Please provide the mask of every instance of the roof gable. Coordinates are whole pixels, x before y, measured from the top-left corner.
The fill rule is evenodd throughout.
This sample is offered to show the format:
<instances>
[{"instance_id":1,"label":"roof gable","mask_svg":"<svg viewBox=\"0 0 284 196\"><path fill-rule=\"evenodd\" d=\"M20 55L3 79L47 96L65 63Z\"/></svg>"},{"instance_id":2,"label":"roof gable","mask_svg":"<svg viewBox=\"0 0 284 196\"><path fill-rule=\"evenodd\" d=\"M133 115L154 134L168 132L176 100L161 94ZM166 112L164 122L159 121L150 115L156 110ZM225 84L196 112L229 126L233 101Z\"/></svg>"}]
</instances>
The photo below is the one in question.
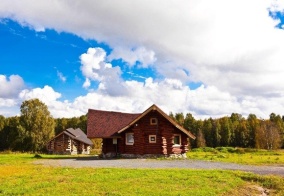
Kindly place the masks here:
<instances>
[{"instance_id":1,"label":"roof gable","mask_svg":"<svg viewBox=\"0 0 284 196\"><path fill-rule=\"evenodd\" d=\"M142 114L135 114L116 112L110 111L106 111L89 109L88 111L87 130L87 136L90 138L98 138L115 137L118 131L129 124L130 123L139 116Z\"/></svg>"},{"instance_id":2,"label":"roof gable","mask_svg":"<svg viewBox=\"0 0 284 196\"><path fill-rule=\"evenodd\" d=\"M63 131L54 137L50 140L48 142L54 139L55 138L56 138L63 134L67 135L72 138L72 139L77 140L89 145L93 145L93 143L88 137L87 139L87 135L79 128L78 128L74 130L73 128L69 128L64 131Z\"/></svg>"},{"instance_id":3,"label":"roof gable","mask_svg":"<svg viewBox=\"0 0 284 196\"><path fill-rule=\"evenodd\" d=\"M119 130L118 133L121 133L133 125L142 118L150 112L154 110L161 114L164 117L173 125L181 131L193 139L197 138L190 132L184 128L171 118L165 113L157 106L154 104L146 110L139 116L126 126Z\"/></svg>"}]
</instances>

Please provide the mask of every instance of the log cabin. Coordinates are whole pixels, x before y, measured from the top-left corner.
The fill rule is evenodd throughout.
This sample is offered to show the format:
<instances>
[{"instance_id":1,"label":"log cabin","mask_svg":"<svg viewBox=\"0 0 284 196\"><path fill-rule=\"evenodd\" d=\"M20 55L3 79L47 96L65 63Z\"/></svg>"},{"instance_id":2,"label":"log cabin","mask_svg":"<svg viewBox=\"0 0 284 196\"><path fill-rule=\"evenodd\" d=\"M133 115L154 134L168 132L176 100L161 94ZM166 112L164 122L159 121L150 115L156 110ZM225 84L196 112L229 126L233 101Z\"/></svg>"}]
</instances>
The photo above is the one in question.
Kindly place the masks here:
<instances>
[{"instance_id":1,"label":"log cabin","mask_svg":"<svg viewBox=\"0 0 284 196\"><path fill-rule=\"evenodd\" d=\"M166 114L157 106L154 104L142 113L134 114L90 109L88 110L87 129L87 137L91 139L102 138L102 153L104 157L113 157L117 156L126 157L145 157L154 155L157 156L161 155L164 156L168 156L180 154L184 154L189 150L190 144L190 139L195 139L195 136L189 131L185 129Z\"/></svg>"},{"instance_id":2,"label":"log cabin","mask_svg":"<svg viewBox=\"0 0 284 196\"><path fill-rule=\"evenodd\" d=\"M69 154L73 155L78 154L89 154L91 148L93 144L91 140L87 138L86 134L80 129L79 128L75 129L71 128L69 128L64 131L63 131L59 134L47 142L46 146L47 150L50 154Z\"/></svg>"}]
</instances>

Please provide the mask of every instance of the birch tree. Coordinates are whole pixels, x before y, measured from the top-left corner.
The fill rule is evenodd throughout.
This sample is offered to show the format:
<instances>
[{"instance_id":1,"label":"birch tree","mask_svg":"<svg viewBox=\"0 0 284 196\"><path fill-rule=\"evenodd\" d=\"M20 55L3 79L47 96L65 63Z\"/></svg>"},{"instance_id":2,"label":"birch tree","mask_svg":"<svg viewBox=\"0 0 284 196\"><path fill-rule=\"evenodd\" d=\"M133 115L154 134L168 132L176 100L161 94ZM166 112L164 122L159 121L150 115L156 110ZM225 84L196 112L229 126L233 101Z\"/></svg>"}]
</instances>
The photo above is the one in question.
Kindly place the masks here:
<instances>
[{"instance_id":1,"label":"birch tree","mask_svg":"<svg viewBox=\"0 0 284 196\"><path fill-rule=\"evenodd\" d=\"M25 143L25 149L31 151L35 152L40 151L44 148L45 143L53 136L54 136L54 129L55 125L54 120L49 111L46 105L38 99L32 99L23 102L20 108L21 113L20 120L20 124L19 128L22 136L23 136L23 140Z\"/></svg>"}]
</instances>

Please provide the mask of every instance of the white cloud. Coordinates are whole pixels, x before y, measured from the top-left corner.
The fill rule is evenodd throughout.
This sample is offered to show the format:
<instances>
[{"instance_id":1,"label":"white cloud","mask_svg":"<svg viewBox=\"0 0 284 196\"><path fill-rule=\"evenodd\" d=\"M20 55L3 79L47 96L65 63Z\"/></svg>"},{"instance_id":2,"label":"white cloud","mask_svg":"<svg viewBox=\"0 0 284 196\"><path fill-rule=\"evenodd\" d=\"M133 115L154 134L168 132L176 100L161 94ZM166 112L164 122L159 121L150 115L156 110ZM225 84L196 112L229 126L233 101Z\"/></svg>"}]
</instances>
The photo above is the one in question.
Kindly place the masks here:
<instances>
[{"instance_id":1,"label":"white cloud","mask_svg":"<svg viewBox=\"0 0 284 196\"><path fill-rule=\"evenodd\" d=\"M24 88L24 82L22 78L18 75L12 75L7 78L8 77L4 75L0 75L0 98L13 98L17 97L18 93Z\"/></svg>"},{"instance_id":2,"label":"white cloud","mask_svg":"<svg viewBox=\"0 0 284 196\"><path fill-rule=\"evenodd\" d=\"M0 115L7 116L12 116L19 115L19 106L18 101L14 98L15 99L11 98L13 99L5 98L0 98Z\"/></svg>"},{"instance_id":3,"label":"white cloud","mask_svg":"<svg viewBox=\"0 0 284 196\"><path fill-rule=\"evenodd\" d=\"M62 73L58 71L57 70L57 75L62 82L66 82L66 77L62 74L64 73Z\"/></svg>"},{"instance_id":4,"label":"white cloud","mask_svg":"<svg viewBox=\"0 0 284 196\"><path fill-rule=\"evenodd\" d=\"M21 105L22 102L26 100L37 98L47 105L49 110L53 117L57 118L60 117L70 117L79 116L85 114L86 114L86 112L74 107L73 104L68 101L60 101L59 99L61 96L61 94L57 92L51 87L46 85L42 88L26 89L20 92L19 96L20 100L18 100L18 105Z\"/></svg>"},{"instance_id":5,"label":"white cloud","mask_svg":"<svg viewBox=\"0 0 284 196\"><path fill-rule=\"evenodd\" d=\"M16 105L16 103L14 99L6 99L0 98L0 107L11 107Z\"/></svg>"},{"instance_id":6,"label":"white cloud","mask_svg":"<svg viewBox=\"0 0 284 196\"><path fill-rule=\"evenodd\" d=\"M103 91L107 94L113 95L114 96L118 96L125 93L125 88L122 79L120 78L121 72L121 70L119 66L114 67L109 63L106 62L106 52L101 48L89 48L88 51L80 56L81 64L82 64L81 69L82 73L86 78L85 82L82 87L88 88L91 84L91 80L95 81L100 82L99 89L99 90Z\"/></svg>"},{"instance_id":7,"label":"white cloud","mask_svg":"<svg viewBox=\"0 0 284 196\"><path fill-rule=\"evenodd\" d=\"M89 88L91 84L90 80L87 78L86 79L83 85L84 88Z\"/></svg>"},{"instance_id":8,"label":"white cloud","mask_svg":"<svg viewBox=\"0 0 284 196\"><path fill-rule=\"evenodd\" d=\"M167 110L178 111L185 109L199 115L221 115L233 112L239 112L245 114L252 112L258 115L267 115L273 111L281 113L283 109L284 69L284 30L275 28L279 21L269 17L268 9L284 13L283 1L252 0L248 1L242 0L218 0L214 1L204 0L163 1L162 5L159 1L141 0L136 1L124 0L114 2L109 0L94 3L90 0L78 3L71 1L36 1L32 0L20 1L11 0L5 2L1 2L0 17L8 17L18 21L22 24L39 29L50 28L60 31L70 32L87 39L94 39L99 42L105 43L113 49L111 54L107 57L105 51L98 48L90 48L86 53L81 55L81 70L86 79L83 87L91 88L91 81L99 82L99 88L84 96L78 97L74 103L61 103L72 108L77 108L86 107L85 103L94 108L120 109L134 107L133 111L144 108L152 103L156 103ZM120 68L112 66L106 60L122 59L132 67L138 60L141 67L153 66L162 77L160 81L148 78L144 83L133 81L122 81ZM200 82L204 85L195 90L191 90L185 85L190 81Z\"/></svg>"},{"instance_id":9,"label":"white cloud","mask_svg":"<svg viewBox=\"0 0 284 196\"><path fill-rule=\"evenodd\" d=\"M0 16L9 17L36 28L40 27L53 28L59 31L68 31L88 39L95 39L100 42L105 42L113 48L113 52L110 56L111 59L122 58L131 65L140 60L143 67L155 62L156 69L166 77L182 78L184 80L200 81L207 85L213 85L223 91L228 91L236 95L257 94L262 94L258 81L253 78L261 79L264 86L270 87L271 94L283 89L284 81L280 75L284 73L283 63L284 41L283 30L274 28L279 21L273 20L268 14L268 9L280 11L284 10L282 1L253 0L249 1L240 0L230 1L223 0L211 1L165 1L161 4L155 1L134 1L124 0L117 2L108 3L108 1L100 2L85 1L80 4L68 1L39 1L28 0L19 2L9 1L2 4L0 11ZM86 77L99 79L96 72L88 72L94 75ZM185 70L191 73L189 77L183 74L181 70ZM281 81L275 86L275 80ZM276 78L272 81L265 78Z\"/></svg>"},{"instance_id":10,"label":"white cloud","mask_svg":"<svg viewBox=\"0 0 284 196\"><path fill-rule=\"evenodd\" d=\"M174 112L192 113L197 118L221 117L225 115L229 115L233 112L237 112L246 116L251 113L256 114L258 117L267 118L269 114L273 112L280 115L284 108L284 102L281 97L277 98L273 97L268 99L261 97L245 97L240 100L236 97L227 92L223 92L212 86L201 86L193 91L187 86L183 85L181 81L176 79L168 79L156 81L151 78L147 78L145 82L131 81L125 81L124 86L130 94L117 96L106 94L99 89L82 96L77 97L73 102L67 100L61 101L59 92L54 91L52 87L46 86L44 88L26 89L21 92L18 100L8 99L0 99L0 104L1 114L7 116L15 115L19 114L19 108L21 103L25 100L34 98L38 98L48 106L50 112L55 118L62 117L71 117L83 115L91 108L105 110L125 112L138 113L142 112L153 104L156 104L167 113Z\"/></svg>"},{"instance_id":11,"label":"white cloud","mask_svg":"<svg viewBox=\"0 0 284 196\"><path fill-rule=\"evenodd\" d=\"M52 87L46 85L44 88L38 88L32 89L30 90L26 89L20 92L19 96L22 100L26 100L30 99L37 98L44 102L48 105L50 104L48 103L55 101L62 96L61 95L61 94L57 92L54 91Z\"/></svg>"},{"instance_id":12,"label":"white cloud","mask_svg":"<svg viewBox=\"0 0 284 196\"><path fill-rule=\"evenodd\" d=\"M150 51L145 48L146 47L141 47L130 50L129 49L129 48L116 47L112 52L108 58L110 59L108 60L121 59L126 62L131 66L135 65L137 62L139 67L143 67L145 68L153 64L156 60L155 54L154 51L150 50Z\"/></svg>"},{"instance_id":13,"label":"white cloud","mask_svg":"<svg viewBox=\"0 0 284 196\"><path fill-rule=\"evenodd\" d=\"M88 51L80 56L81 64L82 64L81 69L82 73L86 78L97 81L102 81L106 79L108 72L110 72L112 67L112 65L108 63L105 62L106 56L106 52L101 48L89 48Z\"/></svg>"}]
</instances>

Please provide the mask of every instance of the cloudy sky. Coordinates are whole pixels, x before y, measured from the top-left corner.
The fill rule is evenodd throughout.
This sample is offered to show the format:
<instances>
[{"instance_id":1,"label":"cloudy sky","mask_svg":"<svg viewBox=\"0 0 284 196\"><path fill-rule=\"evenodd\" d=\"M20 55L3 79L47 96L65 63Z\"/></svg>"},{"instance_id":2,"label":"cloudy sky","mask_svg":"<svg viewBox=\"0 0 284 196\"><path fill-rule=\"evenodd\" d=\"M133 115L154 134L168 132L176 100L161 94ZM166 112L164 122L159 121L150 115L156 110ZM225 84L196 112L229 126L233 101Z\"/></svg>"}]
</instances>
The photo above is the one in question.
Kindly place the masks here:
<instances>
[{"instance_id":1,"label":"cloudy sky","mask_svg":"<svg viewBox=\"0 0 284 196\"><path fill-rule=\"evenodd\" d=\"M19 115L19 107L24 100L38 98L46 104L54 117L69 117L82 115L87 113L88 108L126 112L142 112L154 103L167 113L172 112L192 113L195 118L218 117L228 115L234 112L246 116L251 113L263 118L269 118L269 113L284 115L284 1L254 0L166 0L162 1L152 0L121 0L117 1L105 0L98 1L88 0L81 1L73 0L8 0L0 0L0 115L9 116Z\"/></svg>"}]
</instances>

